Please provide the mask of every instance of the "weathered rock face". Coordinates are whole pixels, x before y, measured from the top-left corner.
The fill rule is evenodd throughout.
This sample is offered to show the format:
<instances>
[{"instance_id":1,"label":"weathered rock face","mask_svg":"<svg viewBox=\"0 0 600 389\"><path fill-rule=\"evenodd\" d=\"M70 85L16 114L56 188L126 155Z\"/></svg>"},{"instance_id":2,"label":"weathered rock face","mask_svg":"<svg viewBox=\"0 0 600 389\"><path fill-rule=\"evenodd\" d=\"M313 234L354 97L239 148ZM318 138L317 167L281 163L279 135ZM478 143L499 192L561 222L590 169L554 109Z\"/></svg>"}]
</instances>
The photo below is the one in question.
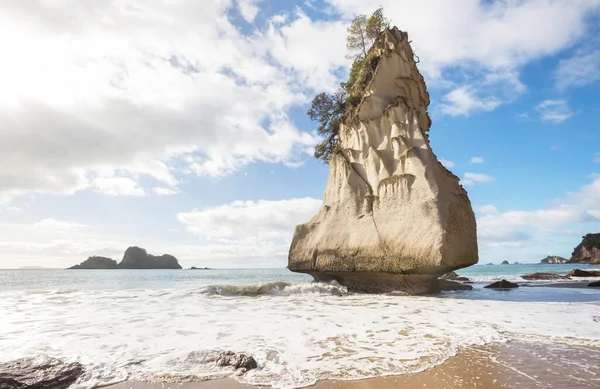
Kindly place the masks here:
<instances>
[{"instance_id":1,"label":"weathered rock face","mask_svg":"<svg viewBox=\"0 0 600 389\"><path fill-rule=\"evenodd\" d=\"M71 267L68 269L117 269L117 262L111 258L96 256L92 256L80 264Z\"/></svg>"},{"instance_id":2,"label":"weathered rock face","mask_svg":"<svg viewBox=\"0 0 600 389\"><path fill-rule=\"evenodd\" d=\"M543 264L564 264L569 262L569 260L565 258L558 256L549 256L543 259L542 259L540 263Z\"/></svg>"},{"instance_id":3,"label":"weathered rock face","mask_svg":"<svg viewBox=\"0 0 600 389\"><path fill-rule=\"evenodd\" d=\"M318 282L335 280L353 291L372 292L407 291L411 293L428 293L434 279L443 273L478 263L475 217L466 192L459 184L459 179L439 162L430 147L427 132L431 124L427 111L429 97L424 80L417 68L407 35L394 28L385 31L372 49L380 57L377 66L365 89L354 120L340 127L340 151L331 157L329 177L322 208L310 222L296 227L289 253L289 270L311 274Z\"/></svg>"},{"instance_id":4,"label":"weathered rock face","mask_svg":"<svg viewBox=\"0 0 600 389\"><path fill-rule=\"evenodd\" d=\"M123 269L183 269L174 256L167 254L160 256L156 256L148 254L145 249L133 246L135 247L129 247L125 252L122 261L118 264L118 268Z\"/></svg>"},{"instance_id":5,"label":"weathered rock face","mask_svg":"<svg viewBox=\"0 0 600 389\"><path fill-rule=\"evenodd\" d=\"M583 263L600 264L600 233L593 234L588 234L584 236L582 242L575 248L569 261L569 263Z\"/></svg>"},{"instance_id":6,"label":"weathered rock face","mask_svg":"<svg viewBox=\"0 0 600 389\"><path fill-rule=\"evenodd\" d=\"M0 388L5 389L21 389L26 388L47 389L65 389L72 385L83 372L83 367L78 363L65 363L61 360L45 356L37 356L35 357L29 357L5 363L0 363Z\"/></svg>"},{"instance_id":7,"label":"weathered rock face","mask_svg":"<svg viewBox=\"0 0 600 389\"><path fill-rule=\"evenodd\" d=\"M228 351L220 353L216 361L217 366L231 366L236 369L242 369L245 371L257 368L257 363L253 357L245 354L240 353L236 353Z\"/></svg>"}]
</instances>

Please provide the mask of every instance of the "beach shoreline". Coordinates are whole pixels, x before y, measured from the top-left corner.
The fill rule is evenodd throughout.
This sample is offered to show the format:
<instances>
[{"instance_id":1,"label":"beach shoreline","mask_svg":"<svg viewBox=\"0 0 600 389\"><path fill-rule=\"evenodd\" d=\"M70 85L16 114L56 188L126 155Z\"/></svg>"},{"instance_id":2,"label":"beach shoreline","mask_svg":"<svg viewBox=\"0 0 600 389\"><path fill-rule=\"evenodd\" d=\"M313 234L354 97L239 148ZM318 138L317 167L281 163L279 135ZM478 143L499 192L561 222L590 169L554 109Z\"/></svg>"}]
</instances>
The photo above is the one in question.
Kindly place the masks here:
<instances>
[{"instance_id":1,"label":"beach shoreline","mask_svg":"<svg viewBox=\"0 0 600 389\"><path fill-rule=\"evenodd\" d=\"M600 367L593 361L600 361L600 348L571 346L562 344L519 341L510 341L505 343L495 343L479 346L474 346L460 351L453 357L438 365L420 372L355 380L322 380L307 388L316 389L348 389L437 388L452 389L475 388L495 389L506 388L554 388L559 389L592 388L600 387ZM269 388L271 386L254 386L240 383L233 378L206 381L174 383L160 382L125 382L108 387L112 389L236 389Z\"/></svg>"}]
</instances>

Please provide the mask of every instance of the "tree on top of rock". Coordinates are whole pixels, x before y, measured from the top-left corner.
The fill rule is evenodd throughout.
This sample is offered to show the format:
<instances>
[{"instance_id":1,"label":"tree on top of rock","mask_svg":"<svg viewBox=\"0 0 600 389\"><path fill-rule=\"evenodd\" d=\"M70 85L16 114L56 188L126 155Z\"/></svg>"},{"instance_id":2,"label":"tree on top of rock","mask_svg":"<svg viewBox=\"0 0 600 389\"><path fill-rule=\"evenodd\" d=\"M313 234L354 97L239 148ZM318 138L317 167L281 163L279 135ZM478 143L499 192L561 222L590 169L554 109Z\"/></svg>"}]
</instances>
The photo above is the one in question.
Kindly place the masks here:
<instances>
[{"instance_id":1,"label":"tree on top of rock","mask_svg":"<svg viewBox=\"0 0 600 389\"><path fill-rule=\"evenodd\" d=\"M308 115L312 121L319 122L318 133L324 136L324 140L315 146L314 156L328 164L331 157L337 150L339 128L346 117L350 116L350 112L359 104L361 88L368 82L369 78L377 64L377 58L369 54L369 50L383 31L390 26L389 22L383 14L383 9L379 8L369 17L361 14L356 16L347 30L347 37L346 44L348 52L346 57L354 59L347 81L340 83L341 88L333 94L321 93L313 99Z\"/></svg>"}]
</instances>

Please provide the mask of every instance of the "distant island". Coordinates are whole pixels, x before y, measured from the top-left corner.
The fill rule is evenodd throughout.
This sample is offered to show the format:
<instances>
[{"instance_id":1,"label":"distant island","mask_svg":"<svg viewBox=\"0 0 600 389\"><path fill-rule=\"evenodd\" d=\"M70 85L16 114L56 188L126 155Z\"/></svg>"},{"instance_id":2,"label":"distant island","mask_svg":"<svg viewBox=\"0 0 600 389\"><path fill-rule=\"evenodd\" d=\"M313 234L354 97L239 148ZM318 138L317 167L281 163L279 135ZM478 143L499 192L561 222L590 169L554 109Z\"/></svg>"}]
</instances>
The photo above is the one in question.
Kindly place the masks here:
<instances>
[{"instance_id":1,"label":"distant island","mask_svg":"<svg viewBox=\"0 0 600 389\"><path fill-rule=\"evenodd\" d=\"M193 266L189 269L192 270L211 270L213 269L206 267L202 268L198 268Z\"/></svg>"},{"instance_id":2,"label":"distant island","mask_svg":"<svg viewBox=\"0 0 600 389\"><path fill-rule=\"evenodd\" d=\"M145 249L133 245L126 250L120 263L110 258L99 256L92 256L80 264L73 266L67 269L183 269L176 258L169 254L164 254L160 256L155 256L147 253Z\"/></svg>"},{"instance_id":3,"label":"distant island","mask_svg":"<svg viewBox=\"0 0 600 389\"><path fill-rule=\"evenodd\" d=\"M570 263L593 264L600 264L600 233L590 233L582 237L582 241L579 245L575 247L570 259L563 258L558 256L549 256L541 260L540 264L563 264Z\"/></svg>"},{"instance_id":4,"label":"distant island","mask_svg":"<svg viewBox=\"0 0 600 389\"><path fill-rule=\"evenodd\" d=\"M547 256L546 258L542 259L540 263L543 264L564 264L569 262L569 260L565 258L558 256Z\"/></svg>"},{"instance_id":5,"label":"distant island","mask_svg":"<svg viewBox=\"0 0 600 389\"><path fill-rule=\"evenodd\" d=\"M501 265L509 265L509 262L505 260L503 261L502 261Z\"/></svg>"}]
</instances>

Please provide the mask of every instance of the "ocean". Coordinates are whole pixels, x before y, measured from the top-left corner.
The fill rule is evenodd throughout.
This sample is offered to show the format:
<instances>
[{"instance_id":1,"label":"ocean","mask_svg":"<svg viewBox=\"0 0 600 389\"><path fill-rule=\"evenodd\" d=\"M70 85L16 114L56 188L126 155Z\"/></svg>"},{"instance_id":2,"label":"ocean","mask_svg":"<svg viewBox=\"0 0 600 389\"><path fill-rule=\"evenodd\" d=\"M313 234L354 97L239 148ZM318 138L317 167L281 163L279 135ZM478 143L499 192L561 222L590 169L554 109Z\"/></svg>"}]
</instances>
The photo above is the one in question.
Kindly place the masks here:
<instances>
[{"instance_id":1,"label":"ocean","mask_svg":"<svg viewBox=\"0 0 600 389\"><path fill-rule=\"evenodd\" d=\"M445 361L463 348L499 342L530 342L600 349L600 290L593 288L556 288L538 280L518 289L503 291L484 289L483 285L500 278L522 282L520 275L535 272L567 273L572 268L595 268L584 265L477 265L456 272L472 279L475 290L447 292L437 296L349 295L341 285L311 283L311 277L279 269L171 270L0 270L0 362L38 354L42 354L82 363L87 370L73 388L91 388L129 380L171 382L232 377L232 370L216 367L212 361L220 351L246 352L256 357L259 368L234 377L241 382L283 388L305 387L323 379L357 379L422 371ZM582 362L598 375L599 361L589 360Z\"/></svg>"}]
</instances>

